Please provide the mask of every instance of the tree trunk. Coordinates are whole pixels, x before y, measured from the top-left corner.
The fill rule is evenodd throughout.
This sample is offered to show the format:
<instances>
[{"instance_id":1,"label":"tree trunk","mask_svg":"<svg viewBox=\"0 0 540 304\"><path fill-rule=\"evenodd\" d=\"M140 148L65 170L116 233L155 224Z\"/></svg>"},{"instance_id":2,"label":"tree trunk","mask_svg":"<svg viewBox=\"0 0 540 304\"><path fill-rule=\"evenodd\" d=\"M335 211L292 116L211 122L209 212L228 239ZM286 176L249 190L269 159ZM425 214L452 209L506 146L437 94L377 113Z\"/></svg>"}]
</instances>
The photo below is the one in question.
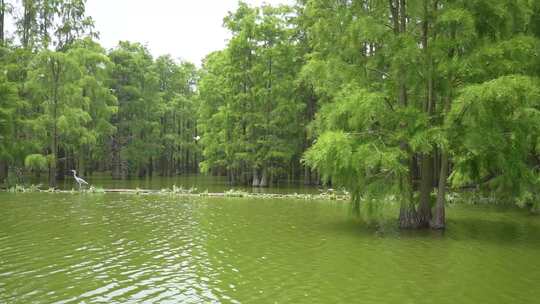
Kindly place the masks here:
<instances>
[{"instance_id":1,"label":"tree trunk","mask_svg":"<svg viewBox=\"0 0 540 304\"><path fill-rule=\"evenodd\" d=\"M173 153L171 153L170 157L170 161L169 166L167 170L168 170L168 176L176 176L177 174L177 162L174 157Z\"/></svg>"},{"instance_id":2,"label":"tree trunk","mask_svg":"<svg viewBox=\"0 0 540 304\"><path fill-rule=\"evenodd\" d=\"M146 166L144 164L140 163L139 162L138 171L138 177L141 178L146 176Z\"/></svg>"},{"instance_id":3,"label":"tree trunk","mask_svg":"<svg viewBox=\"0 0 540 304\"><path fill-rule=\"evenodd\" d=\"M234 186L236 183L234 170L230 169L227 169L228 181L230 186Z\"/></svg>"},{"instance_id":4,"label":"tree trunk","mask_svg":"<svg viewBox=\"0 0 540 304\"><path fill-rule=\"evenodd\" d=\"M86 149L84 146L80 148L81 154L78 158L78 163L76 167L77 167L80 173L80 176L87 176L88 171L87 168L85 156L86 154ZM76 160L75 155L73 155L73 159L74 161ZM68 168L70 167L69 165Z\"/></svg>"},{"instance_id":5,"label":"tree trunk","mask_svg":"<svg viewBox=\"0 0 540 304\"><path fill-rule=\"evenodd\" d=\"M30 39L32 23L36 16L35 9L33 2L34 1L23 1L24 12L23 13L23 26L21 42L24 49L25 48L26 49L30 47Z\"/></svg>"},{"instance_id":6,"label":"tree trunk","mask_svg":"<svg viewBox=\"0 0 540 304\"><path fill-rule=\"evenodd\" d=\"M54 189L57 185L56 178L56 164L57 160L56 137L56 123L54 129L55 129L51 142L51 153L53 157L51 159L49 166L49 187Z\"/></svg>"},{"instance_id":7,"label":"tree trunk","mask_svg":"<svg viewBox=\"0 0 540 304\"><path fill-rule=\"evenodd\" d=\"M53 92L53 127L52 134L51 147L52 159L50 163L49 174L49 188L56 188L57 184L57 179L56 181L57 174L57 170L58 154L57 150L58 144L58 132L57 128L58 106L58 95L59 77L59 73L60 73L58 64L55 60L51 60L51 65L54 83Z\"/></svg>"},{"instance_id":8,"label":"tree trunk","mask_svg":"<svg viewBox=\"0 0 540 304\"><path fill-rule=\"evenodd\" d=\"M57 157L56 170L56 179L57 181L61 181L65 180L66 165L67 167L69 160L69 154L62 148L59 149L57 149L58 159Z\"/></svg>"},{"instance_id":9,"label":"tree trunk","mask_svg":"<svg viewBox=\"0 0 540 304\"><path fill-rule=\"evenodd\" d=\"M153 159L154 158L150 157L148 167L148 174L150 178L153 176L153 172L154 168L153 163Z\"/></svg>"},{"instance_id":10,"label":"tree trunk","mask_svg":"<svg viewBox=\"0 0 540 304\"><path fill-rule=\"evenodd\" d=\"M443 151L441 158L441 166L439 179L438 186L438 190L436 202L433 219L431 223L431 228L436 229L445 229L445 204L446 184L448 173L448 155L446 151Z\"/></svg>"},{"instance_id":11,"label":"tree trunk","mask_svg":"<svg viewBox=\"0 0 540 304\"><path fill-rule=\"evenodd\" d=\"M416 211L413 204L406 201L402 201L400 208L399 223L399 228L402 229L414 229L418 227L418 220Z\"/></svg>"},{"instance_id":12,"label":"tree trunk","mask_svg":"<svg viewBox=\"0 0 540 304\"><path fill-rule=\"evenodd\" d=\"M3 160L0 160L0 184L3 184L7 178L8 176L8 165L7 161Z\"/></svg>"},{"instance_id":13,"label":"tree trunk","mask_svg":"<svg viewBox=\"0 0 540 304\"><path fill-rule=\"evenodd\" d=\"M405 175L402 176L400 182L403 196L401 200L399 219L399 224L400 228L405 229L417 228L418 224L418 219L412 198L412 194L414 190L414 180L413 176L414 170L414 158L406 142L402 141L400 144L400 149L410 156L402 160L403 164L409 168L409 172ZM394 34L397 36L404 34L406 31L406 7L405 0L389 0L390 11L392 19ZM398 80L398 89L397 93L399 106L405 108L408 106L406 80L403 66L399 68L401 75ZM406 127L404 124L402 127Z\"/></svg>"},{"instance_id":14,"label":"tree trunk","mask_svg":"<svg viewBox=\"0 0 540 304\"><path fill-rule=\"evenodd\" d=\"M400 184L400 191L402 196L401 198L399 220L399 227L402 229L414 229L418 227L418 220L417 213L415 209L413 201L411 183L411 176L405 176L405 175L401 177Z\"/></svg>"},{"instance_id":15,"label":"tree trunk","mask_svg":"<svg viewBox=\"0 0 540 304\"><path fill-rule=\"evenodd\" d=\"M418 212L419 227L424 228L429 227L432 215L431 212L431 192L433 188L434 165L433 148L430 151L421 155L421 172L420 195L420 200ZM427 1L424 1L424 14L422 26L422 42L426 63L425 65L427 69L426 98L423 111L429 116L429 128L433 123L432 118L435 112L434 82L433 69L433 64L429 47L428 42L429 37L430 21L429 11Z\"/></svg>"},{"instance_id":16,"label":"tree trunk","mask_svg":"<svg viewBox=\"0 0 540 304\"><path fill-rule=\"evenodd\" d=\"M441 157L440 171L438 185L438 189L433 219L430 225L432 229L445 229L445 204L446 196L445 198L446 190L447 180L449 172L449 157L447 151L442 150ZM444 112L445 114L449 112L451 105L451 92L445 96L444 103Z\"/></svg>"},{"instance_id":17,"label":"tree trunk","mask_svg":"<svg viewBox=\"0 0 540 304\"><path fill-rule=\"evenodd\" d=\"M253 173L252 176L253 174L252 186L255 187L259 187L260 185L260 183L258 173L256 169L253 169Z\"/></svg>"},{"instance_id":18,"label":"tree trunk","mask_svg":"<svg viewBox=\"0 0 540 304\"><path fill-rule=\"evenodd\" d=\"M0 0L0 45L2 46L4 45L5 35L5 17L6 7L5 2L4 0ZM1 183L1 179L0 181Z\"/></svg>"},{"instance_id":19,"label":"tree trunk","mask_svg":"<svg viewBox=\"0 0 540 304\"><path fill-rule=\"evenodd\" d=\"M114 135L112 139L111 147L112 161L111 159L112 165L111 171L112 175L112 178L116 180L122 179L123 177L122 163L121 156L121 150L118 135Z\"/></svg>"},{"instance_id":20,"label":"tree trunk","mask_svg":"<svg viewBox=\"0 0 540 304\"><path fill-rule=\"evenodd\" d=\"M310 185L312 184L311 177L311 171L309 167L308 166L304 166L304 182L303 180L304 185Z\"/></svg>"},{"instance_id":21,"label":"tree trunk","mask_svg":"<svg viewBox=\"0 0 540 304\"><path fill-rule=\"evenodd\" d=\"M166 176L168 176L168 172L166 170L169 166L166 165L168 157L166 155L162 155L159 160L159 175L163 177Z\"/></svg>"},{"instance_id":22,"label":"tree trunk","mask_svg":"<svg viewBox=\"0 0 540 304\"><path fill-rule=\"evenodd\" d=\"M268 178L266 169L263 169L262 176L260 180L259 186L262 187L268 187L269 183L268 182Z\"/></svg>"},{"instance_id":23,"label":"tree trunk","mask_svg":"<svg viewBox=\"0 0 540 304\"><path fill-rule=\"evenodd\" d=\"M428 227L431 219L431 195L433 176L433 160L430 154L423 154L421 157L421 172L420 195L420 201L418 211L418 226L422 228Z\"/></svg>"}]
</instances>

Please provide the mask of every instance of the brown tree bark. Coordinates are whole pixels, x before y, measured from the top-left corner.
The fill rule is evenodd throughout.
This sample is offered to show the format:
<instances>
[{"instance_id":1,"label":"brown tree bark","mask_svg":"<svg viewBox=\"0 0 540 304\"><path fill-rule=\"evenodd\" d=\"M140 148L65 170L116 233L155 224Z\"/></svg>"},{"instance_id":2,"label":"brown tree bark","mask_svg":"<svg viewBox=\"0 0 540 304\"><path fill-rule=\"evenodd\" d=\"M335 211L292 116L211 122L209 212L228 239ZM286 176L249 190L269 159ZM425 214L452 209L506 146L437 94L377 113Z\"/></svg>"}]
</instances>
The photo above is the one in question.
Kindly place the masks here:
<instances>
[{"instance_id":1,"label":"brown tree bark","mask_svg":"<svg viewBox=\"0 0 540 304\"><path fill-rule=\"evenodd\" d=\"M418 210L418 226L422 228L428 227L432 216L431 211L431 192L433 185L433 157L429 154L423 154L421 157L421 172L420 193L419 198L420 200Z\"/></svg>"},{"instance_id":2,"label":"brown tree bark","mask_svg":"<svg viewBox=\"0 0 540 304\"><path fill-rule=\"evenodd\" d=\"M0 45L4 46L5 34L5 15L6 9L5 0L0 0Z\"/></svg>"},{"instance_id":3,"label":"brown tree bark","mask_svg":"<svg viewBox=\"0 0 540 304\"><path fill-rule=\"evenodd\" d=\"M56 188L57 184L57 173L58 151L57 152L58 144L58 131L57 127L58 109L58 94L59 78L60 68L59 63L55 60L50 60L53 79L53 90L52 94L53 102L53 128L51 136L51 144L50 149L53 157L50 163L49 170L49 187Z\"/></svg>"},{"instance_id":4,"label":"brown tree bark","mask_svg":"<svg viewBox=\"0 0 540 304\"><path fill-rule=\"evenodd\" d=\"M8 176L8 165L7 161L3 160L0 160L0 184L3 184L7 178Z\"/></svg>"},{"instance_id":5,"label":"brown tree bark","mask_svg":"<svg viewBox=\"0 0 540 304\"><path fill-rule=\"evenodd\" d=\"M418 211L419 227L425 228L429 226L432 218L431 207L431 192L433 188L434 164L434 148L429 151L421 154L421 168L420 199ZM428 43L431 17L428 7L428 1L424 1L424 13L422 27L422 43L424 52L426 68L426 98L423 111L429 116L428 125L428 129L432 124L432 119L435 110L433 63Z\"/></svg>"},{"instance_id":6,"label":"brown tree bark","mask_svg":"<svg viewBox=\"0 0 540 304\"><path fill-rule=\"evenodd\" d=\"M253 175L252 182L252 187L258 187L260 186L260 182L258 174L258 171L255 169L253 169L252 177Z\"/></svg>"},{"instance_id":7,"label":"brown tree bark","mask_svg":"<svg viewBox=\"0 0 540 304\"><path fill-rule=\"evenodd\" d=\"M260 180L259 186L262 187L267 187L269 186L269 182L267 170L265 169L263 169L262 174L262 176Z\"/></svg>"},{"instance_id":8,"label":"brown tree bark","mask_svg":"<svg viewBox=\"0 0 540 304\"><path fill-rule=\"evenodd\" d=\"M112 139L111 145L112 163L111 174L112 172L112 178L117 180L123 178L121 154L121 150L119 140L119 135L114 135Z\"/></svg>"},{"instance_id":9,"label":"brown tree bark","mask_svg":"<svg viewBox=\"0 0 540 304\"><path fill-rule=\"evenodd\" d=\"M402 193L408 193L403 195L401 201L399 217L399 226L403 229L416 228L418 221L417 213L412 198L412 192L414 187L412 173L413 155L410 155L410 150L406 142L402 140L400 147L409 157L403 160L404 165L409 169L406 175L400 177ZM406 5L405 0L389 0L389 8L392 21L394 34L399 37L406 32ZM408 106L407 95L407 91L405 75L401 75L398 80L398 88L397 93L398 103L400 107L404 108ZM405 74L403 68L400 68L401 74Z\"/></svg>"},{"instance_id":10,"label":"brown tree bark","mask_svg":"<svg viewBox=\"0 0 540 304\"><path fill-rule=\"evenodd\" d=\"M443 151L441 157L441 166L438 185L438 189L436 201L433 218L430 224L431 228L436 229L445 229L445 200L446 188L448 173L448 155L446 151Z\"/></svg>"}]
</instances>

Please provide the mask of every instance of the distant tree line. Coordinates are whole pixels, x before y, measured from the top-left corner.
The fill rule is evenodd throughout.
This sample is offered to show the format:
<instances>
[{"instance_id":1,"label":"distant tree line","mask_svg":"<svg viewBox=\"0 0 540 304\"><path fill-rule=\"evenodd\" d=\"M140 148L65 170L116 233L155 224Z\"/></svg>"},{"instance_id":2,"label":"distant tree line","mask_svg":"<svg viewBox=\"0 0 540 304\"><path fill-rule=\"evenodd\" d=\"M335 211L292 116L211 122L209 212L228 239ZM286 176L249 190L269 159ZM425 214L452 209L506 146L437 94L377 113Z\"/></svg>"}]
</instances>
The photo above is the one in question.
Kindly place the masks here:
<instances>
[{"instance_id":1,"label":"distant tree line","mask_svg":"<svg viewBox=\"0 0 540 304\"><path fill-rule=\"evenodd\" d=\"M164 56L154 59L143 45L124 41L108 52L91 39L96 37L92 19L85 15L84 0L22 1L21 8L0 0L1 53L0 94L0 179L5 179L10 168L49 172L50 187L71 167L86 173L109 170L114 178L158 174L165 175L199 171L226 176L231 184L269 185L280 180L303 180L307 183L328 183L351 192L353 209L359 213L362 204L392 197L400 203L399 223L402 228L444 228L447 190L475 189L503 200L538 208L540 195L540 2L516 0L298 0L294 6L250 6L242 2L223 19L232 36L225 49L211 53L204 60L202 68ZM16 32L11 40L4 35L4 20L9 13L15 18Z\"/></svg>"},{"instance_id":2,"label":"distant tree line","mask_svg":"<svg viewBox=\"0 0 540 304\"><path fill-rule=\"evenodd\" d=\"M19 7L7 1L0 2L0 28L5 29L4 23L8 14L15 20L16 31L10 39L2 32L0 43L0 181L5 180L10 173L15 179L22 169L39 174L43 171L48 172L49 186L53 187L74 167L84 176L95 171L110 170L113 178L120 179L136 176L142 177L156 173L167 176L187 172L197 172L200 152L195 140L197 115L196 67L190 63L177 61L168 56L153 58L146 47L138 43L123 42L108 52L92 39L96 37L93 20L85 15L85 0L44 1L24 0Z\"/></svg>"}]
</instances>

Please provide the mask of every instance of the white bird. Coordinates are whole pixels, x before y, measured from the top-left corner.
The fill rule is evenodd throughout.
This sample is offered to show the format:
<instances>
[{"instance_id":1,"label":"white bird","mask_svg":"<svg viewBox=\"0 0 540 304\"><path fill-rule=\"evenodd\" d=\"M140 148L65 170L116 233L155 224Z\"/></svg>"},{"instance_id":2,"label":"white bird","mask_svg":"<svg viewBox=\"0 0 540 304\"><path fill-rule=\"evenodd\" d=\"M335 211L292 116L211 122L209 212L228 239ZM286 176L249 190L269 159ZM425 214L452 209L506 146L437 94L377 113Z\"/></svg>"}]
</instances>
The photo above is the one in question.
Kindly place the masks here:
<instances>
[{"instance_id":1,"label":"white bird","mask_svg":"<svg viewBox=\"0 0 540 304\"><path fill-rule=\"evenodd\" d=\"M73 174L73 176L75 180L78 184L79 186L79 188L80 190L83 184L85 185L89 185L88 184L85 180L81 178L76 175L76 171L75 170L71 170Z\"/></svg>"},{"instance_id":2,"label":"white bird","mask_svg":"<svg viewBox=\"0 0 540 304\"><path fill-rule=\"evenodd\" d=\"M197 142L202 138L198 135L192 138Z\"/></svg>"}]
</instances>

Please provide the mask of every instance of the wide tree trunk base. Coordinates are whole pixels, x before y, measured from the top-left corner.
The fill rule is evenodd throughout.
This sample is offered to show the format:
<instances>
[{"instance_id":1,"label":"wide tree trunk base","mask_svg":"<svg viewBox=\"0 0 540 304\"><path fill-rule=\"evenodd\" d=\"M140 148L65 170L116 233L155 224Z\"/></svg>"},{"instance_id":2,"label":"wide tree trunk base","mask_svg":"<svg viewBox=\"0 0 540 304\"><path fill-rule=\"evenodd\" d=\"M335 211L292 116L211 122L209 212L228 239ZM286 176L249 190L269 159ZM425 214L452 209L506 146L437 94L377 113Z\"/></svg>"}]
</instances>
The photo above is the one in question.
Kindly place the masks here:
<instances>
[{"instance_id":1,"label":"wide tree trunk base","mask_svg":"<svg viewBox=\"0 0 540 304\"><path fill-rule=\"evenodd\" d=\"M423 207L425 208L421 208L418 210L417 217L417 222L418 228L427 228L430 226L430 222L432 217L431 215L431 211L428 206Z\"/></svg>"},{"instance_id":2,"label":"wide tree trunk base","mask_svg":"<svg viewBox=\"0 0 540 304\"><path fill-rule=\"evenodd\" d=\"M8 165L6 161L2 160L0 162L0 184L3 184L6 179L7 179L8 175Z\"/></svg>"},{"instance_id":3,"label":"wide tree trunk base","mask_svg":"<svg viewBox=\"0 0 540 304\"><path fill-rule=\"evenodd\" d=\"M252 183L252 187L259 187L260 183L260 181L258 175L256 171L254 171L253 176Z\"/></svg>"},{"instance_id":4,"label":"wide tree trunk base","mask_svg":"<svg viewBox=\"0 0 540 304\"><path fill-rule=\"evenodd\" d=\"M445 229L446 224L445 221L445 213L444 206L440 207L441 206L437 206L434 213L435 213L433 218L431 222L430 223L430 228L436 230L440 230Z\"/></svg>"},{"instance_id":5,"label":"wide tree trunk base","mask_svg":"<svg viewBox=\"0 0 540 304\"><path fill-rule=\"evenodd\" d=\"M269 184L266 172L265 171L262 175L262 176L259 183L259 187L268 187Z\"/></svg>"},{"instance_id":6,"label":"wide tree trunk base","mask_svg":"<svg viewBox=\"0 0 540 304\"><path fill-rule=\"evenodd\" d=\"M402 229L417 229L418 227L418 219L417 214L413 207L403 207L400 209L399 224L399 228Z\"/></svg>"},{"instance_id":7,"label":"wide tree trunk base","mask_svg":"<svg viewBox=\"0 0 540 304\"><path fill-rule=\"evenodd\" d=\"M431 223L430 226L431 229L436 230L444 230L446 228L445 225L446 224L436 223Z\"/></svg>"}]
</instances>

